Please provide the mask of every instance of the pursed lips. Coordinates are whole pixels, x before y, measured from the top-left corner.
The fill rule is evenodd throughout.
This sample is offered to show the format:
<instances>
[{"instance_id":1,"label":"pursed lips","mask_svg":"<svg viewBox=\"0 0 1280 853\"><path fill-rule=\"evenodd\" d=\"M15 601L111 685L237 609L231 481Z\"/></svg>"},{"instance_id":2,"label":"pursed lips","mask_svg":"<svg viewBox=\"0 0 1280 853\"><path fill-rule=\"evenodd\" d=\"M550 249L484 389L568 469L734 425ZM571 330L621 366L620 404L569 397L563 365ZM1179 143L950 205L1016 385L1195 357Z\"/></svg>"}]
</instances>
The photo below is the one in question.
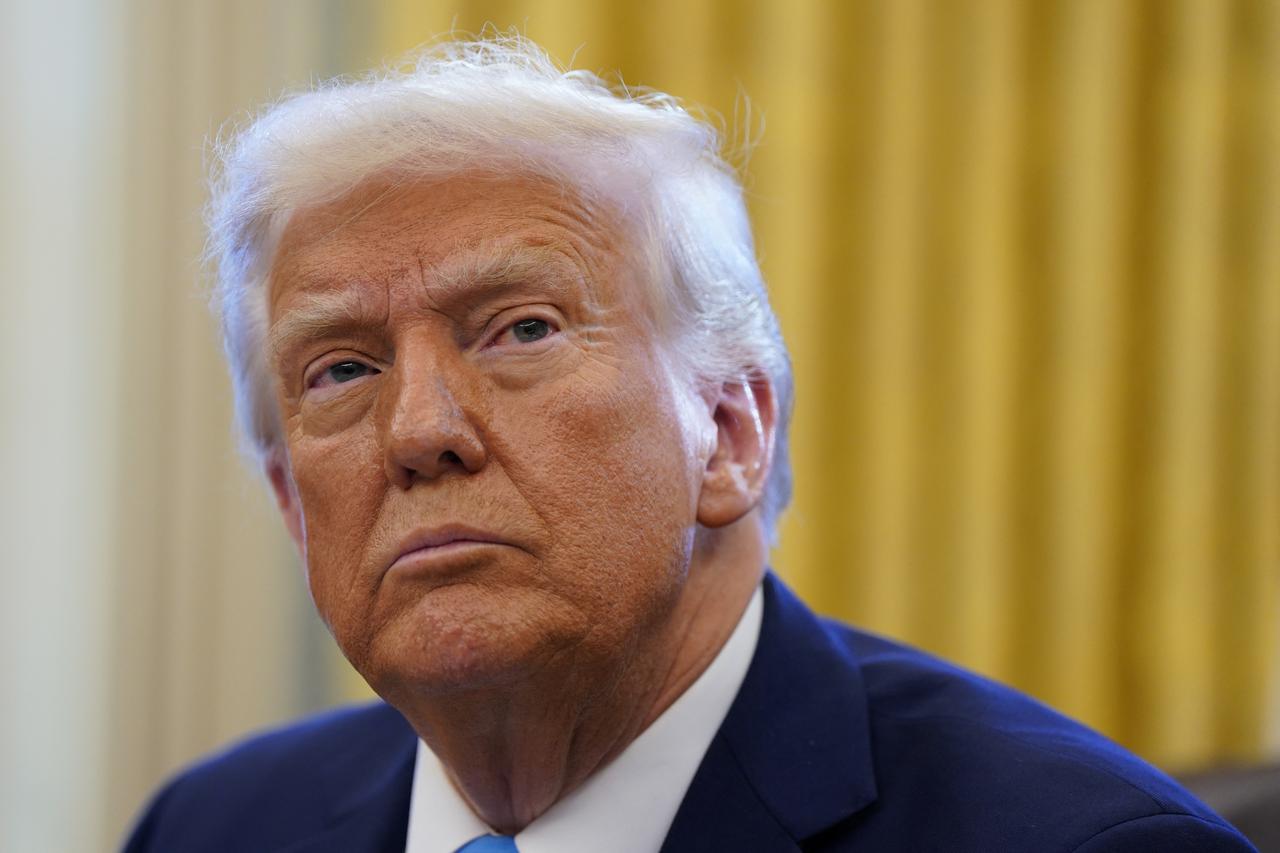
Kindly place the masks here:
<instances>
[{"instance_id":1,"label":"pursed lips","mask_svg":"<svg viewBox=\"0 0 1280 853\"><path fill-rule=\"evenodd\" d=\"M434 528L415 530L401 540L396 550L396 554L387 567L388 571L416 556L442 553L449 551L461 550L467 545L510 545L505 540L491 533L462 525L448 525Z\"/></svg>"}]
</instances>

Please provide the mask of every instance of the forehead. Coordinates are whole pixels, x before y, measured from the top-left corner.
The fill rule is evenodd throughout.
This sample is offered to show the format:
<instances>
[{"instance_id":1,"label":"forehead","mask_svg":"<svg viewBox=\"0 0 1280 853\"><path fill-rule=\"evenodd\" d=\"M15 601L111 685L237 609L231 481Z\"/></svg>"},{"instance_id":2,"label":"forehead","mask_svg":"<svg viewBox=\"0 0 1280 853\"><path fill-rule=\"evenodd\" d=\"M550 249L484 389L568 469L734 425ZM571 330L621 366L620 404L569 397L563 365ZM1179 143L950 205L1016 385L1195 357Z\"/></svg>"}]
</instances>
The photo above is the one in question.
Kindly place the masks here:
<instances>
[{"instance_id":1,"label":"forehead","mask_svg":"<svg viewBox=\"0 0 1280 853\"><path fill-rule=\"evenodd\" d=\"M559 183L537 176L491 176L466 173L432 181L396 182L381 179L368 181L337 200L297 211L285 229L273 262L270 278L270 304L273 317L297 297L359 284L431 283L434 288L461 289L491 275L495 266L538 266L557 276L605 283L616 278L616 267L630 263L635 256L616 205L592 201Z\"/></svg>"}]
</instances>

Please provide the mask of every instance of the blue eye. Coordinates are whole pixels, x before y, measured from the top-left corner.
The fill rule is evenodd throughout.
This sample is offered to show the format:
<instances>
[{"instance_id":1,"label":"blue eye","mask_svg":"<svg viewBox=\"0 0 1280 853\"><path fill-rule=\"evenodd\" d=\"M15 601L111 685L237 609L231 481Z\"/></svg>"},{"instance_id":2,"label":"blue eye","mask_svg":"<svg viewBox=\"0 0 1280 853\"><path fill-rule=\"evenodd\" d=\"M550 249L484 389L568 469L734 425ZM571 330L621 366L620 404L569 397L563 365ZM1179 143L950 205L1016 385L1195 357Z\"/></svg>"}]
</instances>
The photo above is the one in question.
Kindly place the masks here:
<instances>
[{"instance_id":1,"label":"blue eye","mask_svg":"<svg viewBox=\"0 0 1280 853\"><path fill-rule=\"evenodd\" d=\"M550 324L543 320L535 318L528 318L514 324L511 328L516 339L524 344L542 339L551 333Z\"/></svg>"},{"instance_id":2,"label":"blue eye","mask_svg":"<svg viewBox=\"0 0 1280 853\"><path fill-rule=\"evenodd\" d=\"M342 361L327 368L323 375L336 383L344 383L368 374L372 371L367 365L354 361Z\"/></svg>"}]
</instances>

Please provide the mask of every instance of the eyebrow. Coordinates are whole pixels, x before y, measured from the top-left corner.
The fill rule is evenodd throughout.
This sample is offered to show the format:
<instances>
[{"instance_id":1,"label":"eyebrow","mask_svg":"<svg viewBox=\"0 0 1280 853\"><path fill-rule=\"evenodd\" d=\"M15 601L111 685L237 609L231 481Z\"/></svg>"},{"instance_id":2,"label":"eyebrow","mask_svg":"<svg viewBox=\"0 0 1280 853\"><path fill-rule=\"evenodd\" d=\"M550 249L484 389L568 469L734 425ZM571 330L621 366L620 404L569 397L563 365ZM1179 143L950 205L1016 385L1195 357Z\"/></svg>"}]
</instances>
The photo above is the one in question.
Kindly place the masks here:
<instances>
[{"instance_id":1,"label":"eyebrow","mask_svg":"<svg viewBox=\"0 0 1280 853\"><path fill-rule=\"evenodd\" d=\"M468 307L482 305L520 285L563 296L575 285L583 282L580 265L569 260L565 252L550 247L521 245L479 252L464 252L460 258L423 270L423 279L430 282L431 301L447 314L464 304ZM268 347L273 361L302 342L345 332L366 331L381 323L367 307L367 297L360 287L307 293L271 326L268 332Z\"/></svg>"}]
</instances>

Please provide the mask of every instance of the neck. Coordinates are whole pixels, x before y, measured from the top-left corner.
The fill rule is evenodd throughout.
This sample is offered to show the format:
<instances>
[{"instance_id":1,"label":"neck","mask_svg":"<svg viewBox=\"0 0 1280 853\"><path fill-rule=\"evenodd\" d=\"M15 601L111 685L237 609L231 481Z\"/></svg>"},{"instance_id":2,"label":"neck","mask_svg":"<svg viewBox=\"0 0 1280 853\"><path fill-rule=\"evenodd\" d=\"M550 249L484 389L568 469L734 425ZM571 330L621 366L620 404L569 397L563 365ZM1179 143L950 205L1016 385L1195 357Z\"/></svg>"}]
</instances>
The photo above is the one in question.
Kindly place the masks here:
<instances>
[{"instance_id":1,"label":"neck","mask_svg":"<svg viewBox=\"0 0 1280 853\"><path fill-rule=\"evenodd\" d=\"M733 525L717 530L699 529L684 586L663 624L625 660L611 660L609 666L583 665L578 659L565 659L511 688L460 693L394 703L441 761L458 791L482 820L501 833L514 835L618 755L698 679L729 639L762 576L767 549L754 512Z\"/></svg>"}]
</instances>

